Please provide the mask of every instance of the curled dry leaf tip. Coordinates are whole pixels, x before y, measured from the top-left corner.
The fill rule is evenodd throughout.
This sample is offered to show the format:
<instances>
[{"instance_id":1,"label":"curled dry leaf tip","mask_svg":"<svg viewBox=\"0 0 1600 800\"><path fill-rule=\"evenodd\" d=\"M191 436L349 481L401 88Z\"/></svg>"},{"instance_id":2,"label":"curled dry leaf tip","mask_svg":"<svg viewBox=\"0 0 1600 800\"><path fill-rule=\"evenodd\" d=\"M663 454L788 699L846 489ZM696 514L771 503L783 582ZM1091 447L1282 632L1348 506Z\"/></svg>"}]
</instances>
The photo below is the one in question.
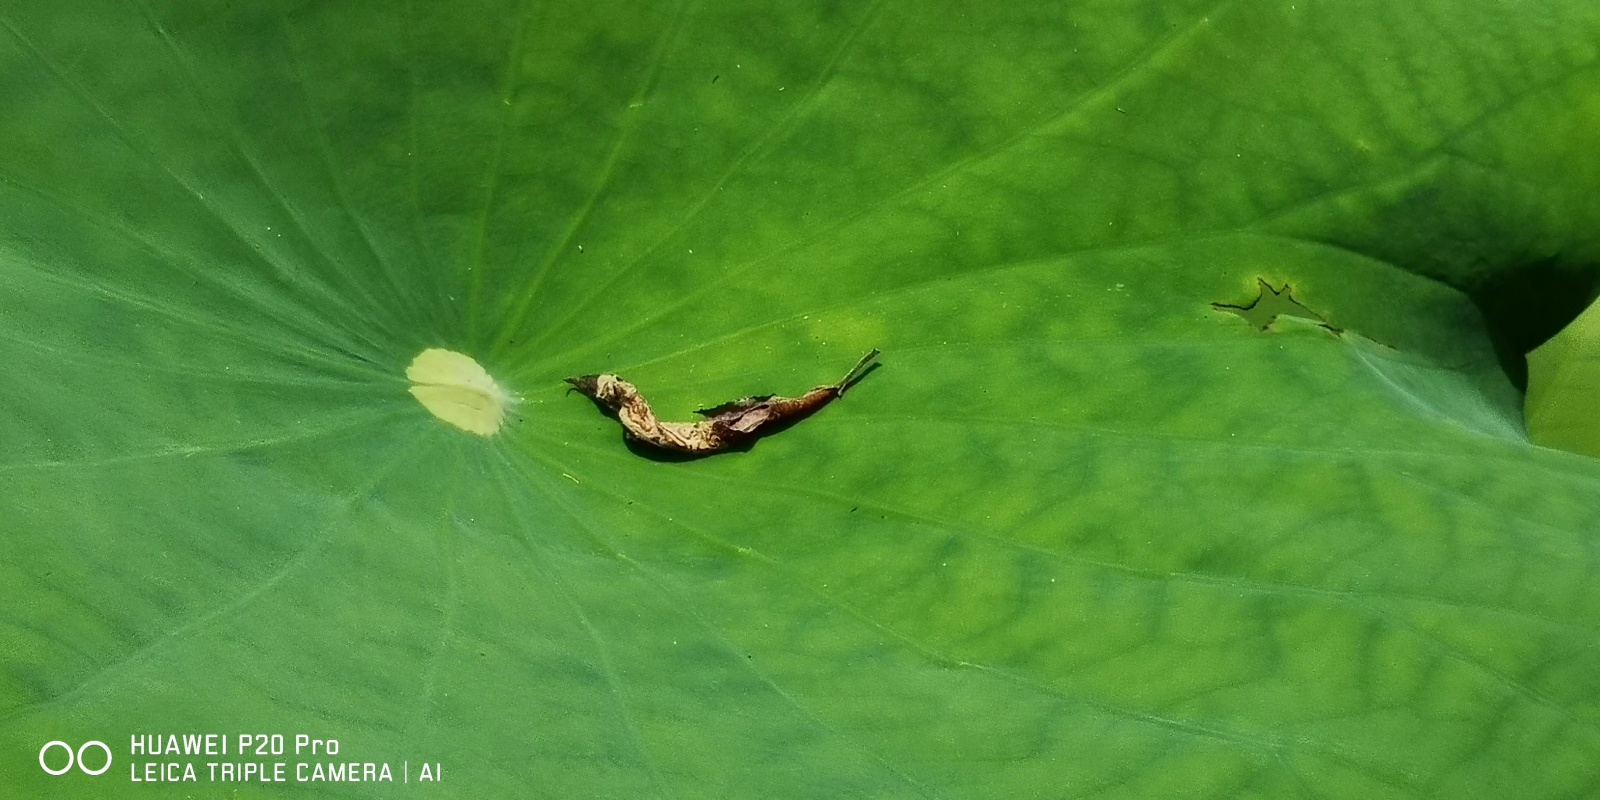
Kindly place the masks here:
<instances>
[{"instance_id":1,"label":"curled dry leaf tip","mask_svg":"<svg viewBox=\"0 0 1600 800\"><path fill-rule=\"evenodd\" d=\"M771 395L747 397L698 411L705 419L693 422L668 422L659 420L634 385L613 374L586 375L567 378L566 382L575 390L587 396L617 417L629 439L665 450L688 455L708 455L736 448L780 427L800 420L842 395L876 365L880 350L872 349L839 382L815 387L796 398Z\"/></svg>"}]
</instances>

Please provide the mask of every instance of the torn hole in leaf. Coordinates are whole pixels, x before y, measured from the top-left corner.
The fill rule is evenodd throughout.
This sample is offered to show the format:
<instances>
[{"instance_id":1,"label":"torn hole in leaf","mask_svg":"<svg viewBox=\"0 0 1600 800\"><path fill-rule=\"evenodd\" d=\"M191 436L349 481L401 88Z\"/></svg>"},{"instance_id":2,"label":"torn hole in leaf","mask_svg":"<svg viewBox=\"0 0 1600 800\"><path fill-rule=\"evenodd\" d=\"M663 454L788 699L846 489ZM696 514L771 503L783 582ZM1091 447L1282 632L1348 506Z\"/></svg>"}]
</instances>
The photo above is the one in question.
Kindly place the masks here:
<instances>
[{"instance_id":1,"label":"torn hole in leaf","mask_svg":"<svg viewBox=\"0 0 1600 800\"><path fill-rule=\"evenodd\" d=\"M1336 334L1343 333L1342 329L1332 325L1325 317L1296 300L1293 295L1292 287L1286 282L1281 288L1275 288L1264 279L1258 278L1258 296L1247 305L1239 305L1217 302L1210 304L1217 310L1235 314L1261 331L1267 331L1280 316L1295 317L1313 322Z\"/></svg>"},{"instance_id":2,"label":"torn hole in leaf","mask_svg":"<svg viewBox=\"0 0 1600 800\"><path fill-rule=\"evenodd\" d=\"M766 395L743 398L697 411L706 419L693 422L667 422L659 420L634 385L614 374L583 375L565 379L574 389L587 396L621 423L627 440L665 453L692 458L746 448L760 437L784 430L809 416L841 395L878 365L879 350L869 351L839 382L815 387L797 397Z\"/></svg>"}]
</instances>

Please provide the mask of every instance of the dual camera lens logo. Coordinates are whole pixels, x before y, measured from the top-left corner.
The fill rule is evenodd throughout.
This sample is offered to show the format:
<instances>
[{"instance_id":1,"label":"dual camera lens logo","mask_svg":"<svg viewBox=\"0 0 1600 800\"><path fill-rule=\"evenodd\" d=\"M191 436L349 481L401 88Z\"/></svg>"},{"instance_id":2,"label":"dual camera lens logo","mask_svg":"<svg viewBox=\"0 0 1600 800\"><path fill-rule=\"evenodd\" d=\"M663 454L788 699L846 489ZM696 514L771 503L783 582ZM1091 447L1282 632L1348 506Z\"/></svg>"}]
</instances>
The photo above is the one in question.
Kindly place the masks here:
<instances>
[{"instance_id":1,"label":"dual camera lens logo","mask_svg":"<svg viewBox=\"0 0 1600 800\"><path fill-rule=\"evenodd\" d=\"M84 743L75 750L64 741L57 740L46 743L39 751L39 764L44 771L53 776L59 776L65 774L75 766L83 773L93 776L100 775L108 770L112 762L112 755L108 746L101 741L93 740ZM86 762L85 753L89 752L90 757L95 757L90 748L97 748L104 753L104 761L96 768L91 768ZM65 753L65 765L58 768L52 768L50 755L56 747Z\"/></svg>"}]
</instances>

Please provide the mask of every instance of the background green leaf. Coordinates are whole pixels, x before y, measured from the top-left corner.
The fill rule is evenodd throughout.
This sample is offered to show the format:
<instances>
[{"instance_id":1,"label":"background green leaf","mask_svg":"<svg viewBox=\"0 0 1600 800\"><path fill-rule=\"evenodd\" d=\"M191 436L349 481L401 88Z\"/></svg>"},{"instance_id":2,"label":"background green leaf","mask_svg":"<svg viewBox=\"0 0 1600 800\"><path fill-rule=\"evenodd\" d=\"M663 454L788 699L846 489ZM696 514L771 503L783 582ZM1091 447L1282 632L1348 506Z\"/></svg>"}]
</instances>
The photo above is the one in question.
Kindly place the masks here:
<instances>
[{"instance_id":1,"label":"background green leaf","mask_svg":"<svg viewBox=\"0 0 1600 800\"><path fill-rule=\"evenodd\" d=\"M131 733L299 733L340 739L344 760L443 763L446 793L486 797L1579 797L1600 783L1596 461L1530 445L1521 424L1516 344L1566 323L1542 304L1494 302L1596 283L1600 8L1579 0L975 3L612 3L138 0L17 1L0 10L0 498L0 784L9 796L391 796L429 789L371 784L131 784L125 771ZM744 453L670 464L630 454L613 423L559 382L573 373L619 371L671 417L747 393L796 392L836 376L871 346L886 365L817 417ZM469 353L523 400L506 432L486 441L444 426L406 394L405 365L434 345ZM34 762L43 742L95 738L117 748L108 776L48 778ZM1249 304L1264 278L1344 332L1285 316L1264 333L1211 303Z\"/></svg>"},{"instance_id":2,"label":"background green leaf","mask_svg":"<svg viewBox=\"0 0 1600 800\"><path fill-rule=\"evenodd\" d=\"M1530 378L1525 407L1530 436L1541 444L1593 456L1600 457L1600 422L1595 411L1600 410L1600 303L1592 306L1558 334L1528 355Z\"/></svg>"}]
</instances>

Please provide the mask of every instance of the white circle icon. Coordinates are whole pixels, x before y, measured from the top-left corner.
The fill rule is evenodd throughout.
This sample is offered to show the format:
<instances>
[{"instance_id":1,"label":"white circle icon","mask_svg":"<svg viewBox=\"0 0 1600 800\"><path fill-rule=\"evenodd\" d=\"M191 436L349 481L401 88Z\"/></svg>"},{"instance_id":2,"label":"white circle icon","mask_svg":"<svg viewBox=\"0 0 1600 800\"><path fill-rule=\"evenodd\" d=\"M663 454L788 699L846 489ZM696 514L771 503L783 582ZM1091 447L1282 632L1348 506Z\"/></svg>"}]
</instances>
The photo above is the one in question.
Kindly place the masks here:
<instances>
[{"instance_id":1,"label":"white circle icon","mask_svg":"<svg viewBox=\"0 0 1600 800\"><path fill-rule=\"evenodd\" d=\"M44 744L39 753L39 763L42 770L53 776L59 776L71 770L75 763L84 774L95 776L102 774L108 770L112 762L112 755L108 746L96 739L86 742L74 751L70 745L63 741L56 740ZM86 765L84 757L85 751L91 747L98 747L105 755L104 763L97 769L91 769ZM47 762L47 756L54 747L59 747L66 752L67 762L59 769L52 769Z\"/></svg>"},{"instance_id":2,"label":"white circle icon","mask_svg":"<svg viewBox=\"0 0 1600 800\"><path fill-rule=\"evenodd\" d=\"M58 776L70 770L74 763L74 753L72 748L64 742L58 740L49 742L42 747L39 754L39 762L42 769L47 773L54 776ZM59 770L53 770L46 764L46 756L51 749L58 746L66 751L68 763Z\"/></svg>"}]
</instances>

